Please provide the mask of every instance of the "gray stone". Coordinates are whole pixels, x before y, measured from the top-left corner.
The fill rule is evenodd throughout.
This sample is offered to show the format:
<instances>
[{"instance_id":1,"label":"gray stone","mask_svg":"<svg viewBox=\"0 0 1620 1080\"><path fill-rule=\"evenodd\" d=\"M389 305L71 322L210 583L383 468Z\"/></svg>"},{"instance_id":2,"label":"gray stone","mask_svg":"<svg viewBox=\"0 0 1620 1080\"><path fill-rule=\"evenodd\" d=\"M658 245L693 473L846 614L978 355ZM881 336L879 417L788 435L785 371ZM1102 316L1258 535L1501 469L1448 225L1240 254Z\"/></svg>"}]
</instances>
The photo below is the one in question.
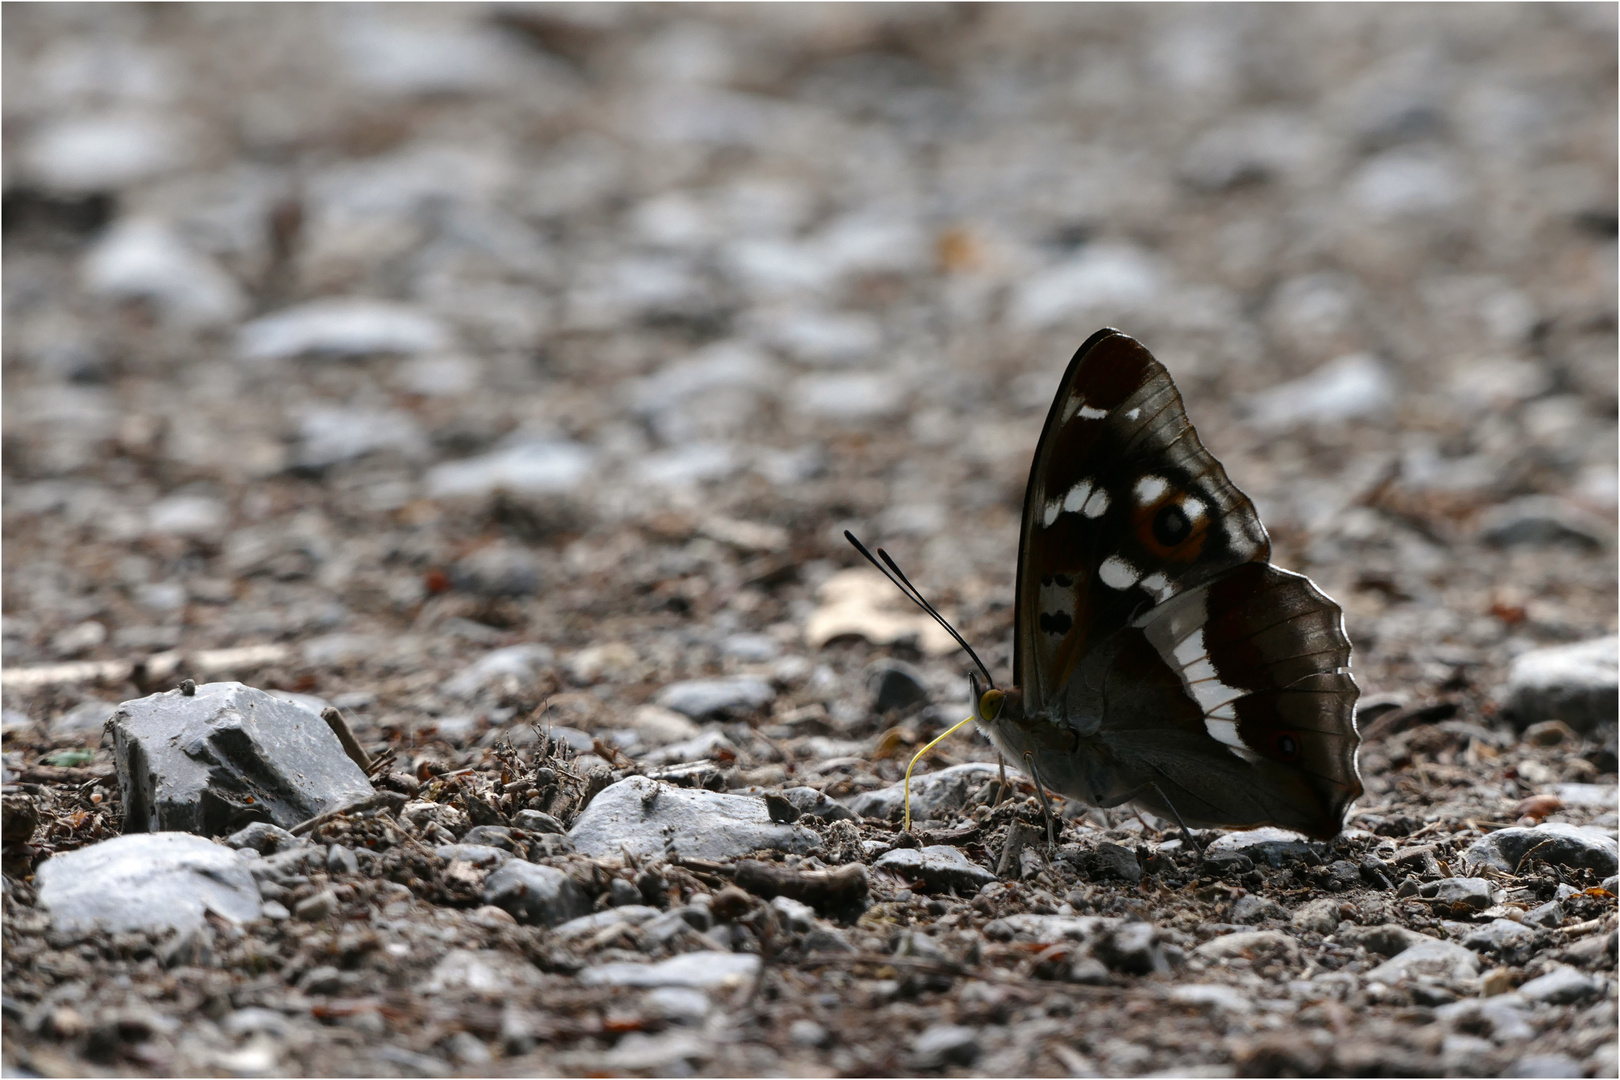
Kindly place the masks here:
<instances>
[{"instance_id":1,"label":"gray stone","mask_svg":"<svg viewBox=\"0 0 1620 1080\"><path fill-rule=\"evenodd\" d=\"M802 813L814 815L828 821L853 820L857 817L852 811L817 789L800 786L783 790L782 797Z\"/></svg>"},{"instance_id":2,"label":"gray stone","mask_svg":"<svg viewBox=\"0 0 1620 1080\"><path fill-rule=\"evenodd\" d=\"M517 495L545 496L563 495L574 491L583 483L594 465L594 454L582 445L560 440L530 438L512 443L480 456L441 463L428 470L424 477L425 494L436 499L481 498L502 490Z\"/></svg>"},{"instance_id":3,"label":"gray stone","mask_svg":"<svg viewBox=\"0 0 1620 1080\"><path fill-rule=\"evenodd\" d=\"M1603 547L1605 533L1611 531L1603 521L1556 496L1529 495L1513 499L1490 510L1481 519L1477 535L1482 542L1501 547L1524 545L1542 547L1564 544L1589 549Z\"/></svg>"},{"instance_id":4,"label":"gray stone","mask_svg":"<svg viewBox=\"0 0 1620 1080\"><path fill-rule=\"evenodd\" d=\"M1444 878L1439 881L1420 886L1419 895L1438 904L1464 907L1480 911L1492 906L1500 895L1500 890L1483 878Z\"/></svg>"},{"instance_id":5,"label":"gray stone","mask_svg":"<svg viewBox=\"0 0 1620 1080\"><path fill-rule=\"evenodd\" d=\"M1514 827L1495 831L1470 845L1462 854L1462 864L1472 870L1489 868L1516 874L1527 857L1573 868L1588 868L1601 875L1613 875L1617 868L1617 843L1614 837L1600 830L1583 828L1564 823L1546 823L1532 828Z\"/></svg>"},{"instance_id":6,"label":"gray stone","mask_svg":"<svg viewBox=\"0 0 1620 1080\"><path fill-rule=\"evenodd\" d=\"M1536 1033L1526 1018L1527 1002L1518 992L1479 999L1463 999L1435 1008L1435 1019L1448 1027L1474 1032L1486 1032L1499 1042L1518 1041L1532 1037Z\"/></svg>"},{"instance_id":7,"label":"gray stone","mask_svg":"<svg viewBox=\"0 0 1620 1080\"><path fill-rule=\"evenodd\" d=\"M780 643L770 635L755 633L739 633L728 636L720 644L720 650L723 655L748 663L761 663L772 660L781 654L782 648Z\"/></svg>"},{"instance_id":8,"label":"gray stone","mask_svg":"<svg viewBox=\"0 0 1620 1080\"><path fill-rule=\"evenodd\" d=\"M611 785L596 796L575 823L570 835L578 852L595 857L653 858L675 853L687 858L728 859L764 849L806 854L821 848L819 836L804 827L772 823L763 799L669 786L644 777L632 776Z\"/></svg>"},{"instance_id":9,"label":"gray stone","mask_svg":"<svg viewBox=\"0 0 1620 1080\"><path fill-rule=\"evenodd\" d=\"M446 861L463 861L478 867L494 867L502 865L511 857L510 852L497 847L480 844L458 843L440 845L434 848L434 853Z\"/></svg>"},{"instance_id":10,"label":"gray stone","mask_svg":"<svg viewBox=\"0 0 1620 1080\"><path fill-rule=\"evenodd\" d=\"M1316 856L1322 846L1288 830L1267 826L1259 828L1226 833L1209 844L1205 855L1214 856L1226 853L1243 855L1257 863L1263 861L1274 868L1280 868L1288 861Z\"/></svg>"},{"instance_id":11,"label":"gray stone","mask_svg":"<svg viewBox=\"0 0 1620 1080\"><path fill-rule=\"evenodd\" d=\"M961 894L975 893L984 885L997 880L992 872L971 861L957 848L944 845L932 845L917 849L895 849L886 853L873 864L874 869L890 872L910 882L919 883L934 890L954 890Z\"/></svg>"},{"instance_id":12,"label":"gray stone","mask_svg":"<svg viewBox=\"0 0 1620 1080\"><path fill-rule=\"evenodd\" d=\"M867 674L867 684L872 696L872 710L879 714L893 710L909 708L927 702L929 693L920 673L912 666L896 660L884 660L872 665Z\"/></svg>"},{"instance_id":13,"label":"gray stone","mask_svg":"<svg viewBox=\"0 0 1620 1080\"><path fill-rule=\"evenodd\" d=\"M55 928L66 931L88 930L100 921L111 932L173 928L184 930L203 925L205 910L242 923L260 915L260 893L248 865L231 849L185 832L157 832L119 837L48 858L35 873L39 904L50 912Z\"/></svg>"},{"instance_id":14,"label":"gray stone","mask_svg":"<svg viewBox=\"0 0 1620 1080\"><path fill-rule=\"evenodd\" d=\"M1383 413L1393 407L1398 391L1395 381L1383 363L1371 355L1358 353L1341 357L1326 364L1310 374L1250 395L1246 402L1248 414L1255 424L1271 430L1281 430L1304 424L1335 422Z\"/></svg>"},{"instance_id":15,"label":"gray stone","mask_svg":"<svg viewBox=\"0 0 1620 1080\"><path fill-rule=\"evenodd\" d=\"M1605 984L1603 980L1588 975L1571 967L1561 966L1522 985L1518 992L1526 1000L1549 1004L1572 1004L1603 993Z\"/></svg>"},{"instance_id":16,"label":"gray stone","mask_svg":"<svg viewBox=\"0 0 1620 1080\"><path fill-rule=\"evenodd\" d=\"M1170 1002L1177 1005L1190 1006L1208 1010L1238 1014L1254 1011L1254 1003L1235 986L1215 983L1174 986L1167 997Z\"/></svg>"},{"instance_id":17,"label":"gray stone","mask_svg":"<svg viewBox=\"0 0 1620 1080\"><path fill-rule=\"evenodd\" d=\"M1430 938L1405 949L1367 973L1366 979L1392 985L1408 978L1422 976L1449 979L1471 979L1479 974L1479 961L1476 954L1460 945Z\"/></svg>"},{"instance_id":18,"label":"gray stone","mask_svg":"<svg viewBox=\"0 0 1620 1080\"><path fill-rule=\"evenodd\" d=\"M450 570L451 583L461 591L489 597L518 597L534 595L539 592L541 583L541 566L539 558L527 548L509 544L495 544L483 548L460 560Z\"/></svg>"},{"instance_id":19,"label":"gray stone","mask_svg":"<svg viewBox=\"0 0 1620 1080\"><path fill-rule=\"evenodd\" d=\"M641 764L649 766L656 766L703 762L713 759L728 761L734 759L737 753L737 746L717 727L713 727L688 740L669 744L641 756ZM689 786L706 787L705 783L700 782L693 784L679 784L676 786Z\"/></svg>"},{"instance_id":20,"label":"gray stone","mask_svg":"<svg viewBox=\"0 0 1620 1080\"><path fill-rule=\"evenodd\" d=\"M1534 951L1536 936L1534 929L1508 919L1499 918L1485 924L1470 926L1459 936L1460 943L1465 947L1477 952L1493 955L1506 964L1519 965L1528 960Z\"/></svg>"},{"instance_id":21,"label":"gray stone","mask_svg":"<svg viewBox=\"0 0 1620 1080\"><path fill-rule=\"evenodd\" d=\"M50 721L49 730L52 738L81 738L92 736L99 738L106 724L118 707L112 703L95 700L83 702Z\"/></svg>"},{"instance_id":22,"label":"gray stone","mask_svg":"<svg viewBox=\"0 0 1620 1080\"><path fill-rule=\"evenodd\" d=\"M1289 913L1276 902L1265 897L1250 894L1240 898L1232 905L1227 917L1229 921L1238 924L1252 924L1274 919L1288 919Z\"/></svg>"},{"instance_id":23,"label":"gray stone","mask_svg":"<svg viewBox=\"0 0 1620 1080\"><path fill-rule=\"evenodd\" d=\"M753 678L737 677L733 678L692 680L670 684L660 691L656 699L657 704L699 720L746 713L760 709L774 701L776 693L769 683Z\"/></svg>"},{"instance_id":24,"label":"gray stone","mask_svg":"<svg viewBox=\"0 0 1620 1080\"><path fill-rule=\"evenodd\" d=\"M179 326L211 326L229 323L241 314L246 302L238 283L210 258L191 249L170 225L147 219L122 220L100 238L86 256L81 272L88 292L118 300L142 300L150 303L164 322Z\"/></svg>"},{"instance_id":25,"label":"gray stone","mask_svg":"<svg viewBox=\"0 0 1620 1080\"><path fill-rule=\"evenodd\" d=\"M520 958L498 950L475 950L456 948L447 953L434 967L419 989L425 994L468 992L495 997L511 992L514 988L539 985L543 978L534 966Z\"/></svg>"},{"instance_id":26,"label":"gray stone","mask_svg":"<svg viewBox=\"0 0 1620 1080\"><path fill-rule=\"evenodd\" d=\"M799 1019L790 1024L788 1033L790 1041L799 1046L814 1049L830 1045L833 1040L832 1034L820 1024L806 1019Z\"/></svg>"},{"instance_id":27,"label":"gray stone","mask_svg":"<svg viewBox=\"0 0 1620 1080\"><path fill-rule=\"evenodd\" d=\"M465 699L472 697L485 688L510 680L522 685L532 683L555 659L552 649L537 643L525 643L492 650L458 674L442 684L441 689L448 696Z\"/></svg>"},{"instance_id":28,"label":"gray stone","mask_svg":"<svg viewBox=\"0 0 1620 1080\"><path fill-rule=\"evenodd\" d=\"M340 907L339 898L330 890L323 890L298 902L293 909L294 916L302 921L317 922L335 915Z\"/></svg>"},{"instance_id":29,"label":"gray stone","mask_svg":"<svg viewBox=\"0 0 1620 1080\"><path fill-rule=\"evenodd\" d=\"M804 375L791 383L785 399L795 411L809 417L855 423L870 421L899 414L906 404L907 390L905 383L893 375L871 372L840 373Z\"/></svg>"},{"instance_id":30,"label":"gray stone","mask_svg":"<svg viewBox=\"0 0 1620 1080\"><path fill-rule=\"evenodd\" d=\"M1071 859L1085 876L1091 879L1113 879L1135 884L1142 880L1143 871L1134 852L1120 845L1104 841L1098 843L1093 850L1080 852L1078 856Z\"/></svg>"},{"instance_id":31,"label":"gray stone","mask_svg":"<svg viewBox=\"0 0 1620 1080\"><path fill-rule=\"evenodd\" d=\"M359 863L357 854L352 848L339 844L333 844L327 849L326 862L327 871L334 874L357 874L359 870Z\"/></svg>"},{"instance_id":32,"label":"gray stone","mask_svg":"<svg viewBox=\"0 0 1620 1080\"><path fill-rule=\"evenodd\" d=\"M587 986L619 986L645 988L680 987L695 989L714 989L742 986L754 978L761 960L755 954L707 951L684 954L655 964L642 964L629 962L611 963L585 969L578 976L580 982Z\"/></svg>"},{"instance_id":33,"label":"gray stone","mask_svg":"<svg viewBox=\"0 0 1620 1080\"><path fill-rule=\"evenodd\" d=\"M293 464L302 469L319 470L377 453L392 452L408 460L418 460L427 456L430 448L425 434L415 417L403 411L327 406L317 406L305 410L299 424L299 442L293 456Z\"/></svg>"},{"instance_id":34,"label":"gray stone","mask_svg":"<svg viewBox=\"0 0 1620 1080\"><path fill-rule=\"evenodd\" d=\"M994 941L1018 941L1042 944L1052 944L1068 941L1087 941L1111 930L1118 924L1118 920L1095 916L1051 915L1028 913L1019 913L993 920L983 927L984 935Z\"/></svg>"},{"instance_id":35,"label":"gray stone","mask_svg":"<svg viewBox=\"0 0 1620 1080\"><path fill-rule=\"evenodd\" d=\"M1070 259L1028 277L1016 289L1009 300L1008 317L1012 326L1021 330L1037 330L1076 319L1085 314L1137 310L1151 303L1163 290L1166 274L1159 258L1133 245L1107 242L1087 244Z\"/></svg>"},{"instance_id":36,"label":"gray stone","mask_svg":"<svg viewBox=\"0 0 1620 1080\"><path fill-rule=\"evenodd\" d=\"M553 932L559 940L570 941L591 937L610 926L627 925L637 926L651 922L660 916L659 909L645 905L624 905L577 917L555 926Z\"/></svg>"},{"instance_id":37,"label":"gray stone","mask_svg":"<svg viewBox=\"0 0 1620 1080\"><path fill-rule=\"evenodd\" d=\"M977 1031L973 1028L945 1023L929 1026L911 1041L911 1054L914 1065L919 1068L936 1068L949 1064L967 1066L975 1062L982 1051Z\"/></svg>"},{"instance_id":38,"label":"gray stone","mask_svg":"<svg viewBox=\"0 0 1620 1080\"><path fill-rule=\"evenodd\" d=\"M33 178L48 189L71 196L115 191L169 171L185 163L191 155L182 128L171 119L141 111L121 110L97 114L71 113L39 127L28 140L22 158Z\"/></svg>"},{"instance_id":39,"label":"gray stone","mask_svg":"<svg viewBox=\"0 0 1620 1080\"><path fill-rule=\"evenodd\" d=\"M1435 939L1392 923L1371 926L1349 926L1333 939L1341 944L1361 947L1374 954L1386 957L1394 957L1410 948Z\"/></svg>"},{"instance_id":40,"label":"gray stone","mask_svg":"<svg viewBox=\"0 0 1620 1080\"><path fill-rule=\"evenodd\" d=\"M840 930L828 927L819 927L808 932L803 939L803 948L808 953L820 952L853 953L857 951L855 947Z\"/></svg>"},{"instance_id":41,"label":"gray stone","mask_svg":"<svg viewBox=\"0 0 1620 1080\"><path fill-rule=\"evenodd\" d=\"M248 362L288 359L306 354L329 357L359 357L378 354L411 354L446 348L452 338L441 322L406 305L368 299L348 298L317 300L255 319L241 327L236 344L236 358Z\"/></svg>"},{"instance_id":42,"label":"gray stone","mask_svg":"<svg viewBox=\"0 0 1620 1080\"><path fill-rule=\"evenodd\" d=\"M586 913L590 906L566 873L553 867L538 865L510 858L485 879L482 897L484 903L496 905L511 914L520 921L547 926L555 926Z\"/></svg>"},{"instance_id":43,"label":"gray stone","mask_svg":"<svg viewBox=\"0 0 1620 1080\"><path fill-rule=\"evenodd\" d=\"M986 781L998 775L997 765L981 762L973 762L911 777L911 812L914 820L940 819L965 806L970 798ZM846 800L846 804L853 813L862 817L890 820L899 818L903 814L904 784L896 784L889 787L855 795Z\"/></svg>"},{"instance_id":44,"label":"gray stone","mask_svg":"<svg viewBox=\"0 0 1620 1080\"><path fill-rule=\"evenodd\" d=\"M1232 933L1214 938L1199 945L1194 951L1195 956L1208 960L1228 960L1238 958L1262 959L1277 958L1291 961L1298 958L1298 945L1294 938L1284 932L1273 930L1257 930Z\"/></svg>"},{"instance_id":45,"label":"gray stone","mask_svg":"<svg viewBox=\"0 0 1620 1080\"><path fill-rule=\"evenodd\" d=\"M461 838L461 843L468 845L485 845L512 852L516 843L510 827L497 825L480 825L468 830Z\"/></svg>"},{"instance_id":46,"label":"gray stone","mask_svg":"<svg viewBox=\"0 0 1620 1080\"><path fill-rule=\"evenodd\" d=\"M1094 948L1095 956L1112 971L1140 975L1169 972L1170 965L1160 940L1158 930L1151 923L1131 922L1116 925L1098 941Z\"/></svg>"},{"instance_id":47,"label":"gray stone","mask_svg":"<svg viewBox=\"0 0 1620 1080\"><path fill-rule=\"evenodd\" d=\"M1602 886L1610 895L1620 895L1620 875L1612 875L1605 879Z\"/></svg>"},{"instance_id":48,"label":"gray stone","mask_svg":"<svg viewBox=\"0 0 1620 1080\"><path fill-rule=\"evenodd\" d=\"M1560 1078L1578 1078L1589 1075L1578 1062L1566 1055L1555 1053L1538 1053L1525 1055L1505 1075L1546 1080L1560 1080Z\"/></svg>"},{"instance_id":49,"label":"gray stone","mask_svg":"<svg viewBox=\"0 0 1620 1080\"><path fill-rule=\"evenodd\" d=\"M1528 925L1546 928L1555 928L1562 924L1565 917L1565 911L1563 907L1556 899L1538 906L1526 912L1524 916L1524 922Z\"/></svg>"},{"instance_id":50,"label":"gray stone","mask_svg":"<svg viewBox=\"0 0 1620 1080\"><path fill-rule=\"evenodd\" d=\"M1327 935L1333 933L1341 919L1340 911L1341 901L1330 897L1321 897L1308 902L1293 913L1289 922L1297 929Z\"/></svg>"},{"instance_id":51,"label":"gray stone","mask_svg":"<svg viewBox=\"0 0 1620 1080\"><path fill-rule=\"evenodd\" d=\"M515 827L526 831L544 834L566 834L566 828L555 818L543 812L531 809L517 811L512 820Z\"/></svg>"},{"instance_id":52,"label":"gray stone","mask_svg":"<svg viewBox=\"0 0 1620 1080\"><path fill-rule=\"evenodd\" d=\"M364 773L345 753L335 733L319 718L297 706L233 681L200 685L191 697L174 690L122 703L110 723L124 807L126 832L172 830L211 834L235 831L250 822L267 820L284 828L371 796L374 792Z\"/></svg>"},{"instance_id":53,"label":"gray stone","mask_svg":"<svg viewBox=\"0 0 1620 1080\"><path fill-rule=\"evenodd\" d=\"M1499 694L1503 711L1520 729L1541 721L1558 719L1580 733L1591 733L1602 721L1612 722L1620 705L1620 639L1612 636L1572 644L1533 650L1519 655L1512 663L1506 685Z\"/></svg>"}]
</instances>

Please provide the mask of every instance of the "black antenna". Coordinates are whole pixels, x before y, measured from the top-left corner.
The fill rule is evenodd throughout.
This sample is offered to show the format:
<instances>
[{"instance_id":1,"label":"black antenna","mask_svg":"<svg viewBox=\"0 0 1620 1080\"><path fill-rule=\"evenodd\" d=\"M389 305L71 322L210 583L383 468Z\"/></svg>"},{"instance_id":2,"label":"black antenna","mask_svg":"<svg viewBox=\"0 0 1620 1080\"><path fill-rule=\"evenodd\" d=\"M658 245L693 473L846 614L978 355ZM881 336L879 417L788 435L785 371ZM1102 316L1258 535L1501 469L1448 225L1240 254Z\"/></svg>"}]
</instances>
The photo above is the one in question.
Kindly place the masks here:
<instances>
[{"instance_id":1,"label":"black antenna","mask_svg":"<svg viewBox=\"0 0 1620 1080\"><path fill-rule=\"evenodd\" d=\"M844 535L847 541L906 595L948 632L953 639L963 648L986 679L990 689L995 689L993 677L986 666L958 631L927 601L883 548L877 548L877 555L882 561L875 557L851 531L845 530Z\"/></svg>"}]
</instances>

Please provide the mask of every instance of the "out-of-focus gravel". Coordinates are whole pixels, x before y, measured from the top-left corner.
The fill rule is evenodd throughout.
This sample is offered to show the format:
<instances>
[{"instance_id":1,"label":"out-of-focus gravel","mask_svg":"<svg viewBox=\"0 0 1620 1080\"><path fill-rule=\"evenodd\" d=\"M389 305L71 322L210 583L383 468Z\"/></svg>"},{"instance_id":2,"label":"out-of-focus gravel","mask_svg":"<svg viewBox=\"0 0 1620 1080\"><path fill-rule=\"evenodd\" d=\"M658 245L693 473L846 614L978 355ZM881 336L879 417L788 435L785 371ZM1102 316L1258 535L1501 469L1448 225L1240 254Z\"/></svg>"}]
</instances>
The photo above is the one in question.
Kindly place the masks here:
<instances>
[{"instance_id":1,"label":"out-of-focus gravel","mask_svg":"<svg viewBox=\"0 0 1620 1080\"><path fill-rule=\"evenodd\" d=\"M1019 6L13 5L4 28L4 1067L32 1074L792 1074L1615 1075L1615 833L1616 31L1613 5ZM1260 508L1282 565L1308 573L1344 606L1362 693L1366 793L1340 840L1316 847L1236 838L1198 864L1156 820L1069 808L1051 861L1028 792L993 809L982 772L943 777L915 838L874 817L912 749L962 715L964 664L859 576L843 528L886 545L999 672L1007 667L1020 497L1044 410L1073 347L1104 324L1141 338L1174 373L1204 440ZM116 703L177 684L229 679L341 709L396 799L249 859L266 915L174 932L52 928L35 871L48 859L119 835L123 811L102 726ZM585 803L635 774L767 804L775 820L696 834L715 854L586 851ZM994 755L966 736L941 748L930 772ZM1546 823L1588 828L1555 843L1500 831ZM779 837L750 860L722 850L734 835Z\"/></svg>"}]
</instances>

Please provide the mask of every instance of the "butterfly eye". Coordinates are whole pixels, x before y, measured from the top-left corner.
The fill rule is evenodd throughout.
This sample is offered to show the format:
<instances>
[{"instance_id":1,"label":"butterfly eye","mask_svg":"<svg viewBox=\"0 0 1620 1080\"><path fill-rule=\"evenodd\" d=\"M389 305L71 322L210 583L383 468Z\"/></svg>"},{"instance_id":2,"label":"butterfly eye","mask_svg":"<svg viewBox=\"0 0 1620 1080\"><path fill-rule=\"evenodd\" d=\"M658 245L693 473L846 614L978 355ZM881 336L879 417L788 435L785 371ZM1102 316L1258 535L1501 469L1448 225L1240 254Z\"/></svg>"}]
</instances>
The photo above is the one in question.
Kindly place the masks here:
<instances>
[{"instance_id":1,"label":"butterfly eye","mask_svg":"<svg viewBox=\"0 0 1620 1080\"><path fill-rule=\"evenodd\" d=\"M1152 533L1154 538L1162 547L1173 548L1188 538L1192 532L1192 524L1187 515L1180 505L1173 503L1167 503L1158 510L1152 521Z\"/></svg>"},{"instance_id":2,"label":"butterfly eye","mask_svg":"<svg viewBox=\"0 0 1620 1080\"><path fill-rule=\"evenodd\" d=\"M999 714L1004 700L1004 693L996 689L991 689L984 692L979 701L979 710L982 717L986 720L995 720Z\"/></svg>"}]
</instances>

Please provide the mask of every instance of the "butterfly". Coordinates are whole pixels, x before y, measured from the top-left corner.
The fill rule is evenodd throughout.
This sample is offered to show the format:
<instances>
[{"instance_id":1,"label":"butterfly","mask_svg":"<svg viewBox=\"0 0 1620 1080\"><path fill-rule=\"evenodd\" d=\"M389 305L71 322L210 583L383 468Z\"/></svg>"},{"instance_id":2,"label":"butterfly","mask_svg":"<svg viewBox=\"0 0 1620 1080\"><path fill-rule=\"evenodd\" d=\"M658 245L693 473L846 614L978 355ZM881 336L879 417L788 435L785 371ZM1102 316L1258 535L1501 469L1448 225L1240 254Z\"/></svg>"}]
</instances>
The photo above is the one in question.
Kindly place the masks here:
<instances>
[{"instance_id":1,"label":"butterfly","mask_svg":"<svg viewBox=\"0 0 1620 1080\"><path fill-rule=\"evenodd\" d=\"M848 533L849 540L954 635L987 679L972 676L973 721L1007 760L1023 763L1044 797L1047 789L1102 809L1130 804L1187 828L1277 826L1325 840L1337 834L1362 787L1357 769L1356 686L1341 609L1307 578L1272 565L1270 539L1253 505L1200 442L1169 373L1138 341L1116 330L1103 328L1081 345L1062 378L1037 445L1024 500L1017 568L1012 688L998 689L984 664L880 549L881 565Z\"/></svg>"}]
</instances>

